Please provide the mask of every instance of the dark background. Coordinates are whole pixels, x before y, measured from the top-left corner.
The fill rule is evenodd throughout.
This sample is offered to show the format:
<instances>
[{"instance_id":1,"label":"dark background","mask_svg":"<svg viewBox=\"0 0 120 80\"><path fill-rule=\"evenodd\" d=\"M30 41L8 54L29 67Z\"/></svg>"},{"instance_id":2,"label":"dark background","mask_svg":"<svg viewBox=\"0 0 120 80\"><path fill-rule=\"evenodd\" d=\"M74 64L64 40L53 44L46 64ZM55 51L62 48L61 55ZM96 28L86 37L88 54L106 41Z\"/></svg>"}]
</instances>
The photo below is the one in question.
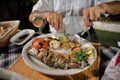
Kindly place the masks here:
<instances>
[{"instance_id":1,"label":"dark background","mask_svg":"<svg viewBox=\"0 0 120 80\"><path fill-rule=\"evenodd\" d=\"M20 20L20 24L19 29L31 28L35 30L37 30L29 21L29 16L32 10L32 8L36 1L34 0L0 0L0 21L4 21L15 20Z\"/></svg>"}]
</instances>

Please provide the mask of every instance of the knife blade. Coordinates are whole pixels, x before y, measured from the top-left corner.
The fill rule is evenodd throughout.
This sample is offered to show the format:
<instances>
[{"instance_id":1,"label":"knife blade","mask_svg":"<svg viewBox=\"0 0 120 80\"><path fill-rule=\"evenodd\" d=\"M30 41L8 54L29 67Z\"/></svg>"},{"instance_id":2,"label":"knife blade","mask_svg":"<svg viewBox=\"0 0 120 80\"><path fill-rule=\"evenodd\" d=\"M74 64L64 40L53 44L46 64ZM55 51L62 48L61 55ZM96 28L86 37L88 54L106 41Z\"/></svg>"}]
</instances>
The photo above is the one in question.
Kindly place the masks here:
<instances>
[{"instance_id":1,"label":"knife blade","mask_svg":"<svg viewBox=\"0 0 120 80\"><path fill-rule=\"evenodd\" d=\"M87 30L88 32L90 28L89 26L86 30L83 30L79 33L76 34L83 38L87 38L88 36Z\"/></svg>"},{"instance_id":2,"label":"knife blade","mask_svg":"<svg viewBox=\"0 0 120 80\"><path fill-rule=\"evenodd\" d=\"M94 32L93 26L90 26L89 32L90 36L92 42L98 43L99 41L95 31Z\"/></svg>"}]
</instances>

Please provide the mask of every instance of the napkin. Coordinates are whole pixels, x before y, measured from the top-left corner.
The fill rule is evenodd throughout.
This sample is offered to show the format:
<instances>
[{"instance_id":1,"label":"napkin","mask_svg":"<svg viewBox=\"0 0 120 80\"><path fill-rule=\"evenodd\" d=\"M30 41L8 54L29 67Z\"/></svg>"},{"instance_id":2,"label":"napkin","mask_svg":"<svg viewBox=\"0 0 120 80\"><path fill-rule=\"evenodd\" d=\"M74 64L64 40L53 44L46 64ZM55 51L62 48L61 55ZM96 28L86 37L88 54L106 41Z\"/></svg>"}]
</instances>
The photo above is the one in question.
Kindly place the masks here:
<instances>
[{"instance_id":1,"label":"napkin","mask_svg":"<svg viewBox=\"0 0 120 80\"><path fill-rule=\"evenodd\" d=\"M115 66L117 66L120 62L120 52L119 50L118 55L115 62Z\"/></svg>"},{"instance_id":2,"label":"napkin","mask_svg":"<svg viewBox=\"0 0 120 80\"><path fill-rule=\"evenodd\" d=\"M118 46L119 48L120 46L120 41L117 42Z\"/></svg>"},{"instance_id":3,"label":"napkin","mask_svg":"<svg viewBox=\"0 0 120 80\"><path fill-rule=\"evenodd\" d=\"M116 55L112 58L107 67L104 73L104 75L103 75L101 80L120 80L120 50L119 50Z\"/></svg>"}]
</instances>

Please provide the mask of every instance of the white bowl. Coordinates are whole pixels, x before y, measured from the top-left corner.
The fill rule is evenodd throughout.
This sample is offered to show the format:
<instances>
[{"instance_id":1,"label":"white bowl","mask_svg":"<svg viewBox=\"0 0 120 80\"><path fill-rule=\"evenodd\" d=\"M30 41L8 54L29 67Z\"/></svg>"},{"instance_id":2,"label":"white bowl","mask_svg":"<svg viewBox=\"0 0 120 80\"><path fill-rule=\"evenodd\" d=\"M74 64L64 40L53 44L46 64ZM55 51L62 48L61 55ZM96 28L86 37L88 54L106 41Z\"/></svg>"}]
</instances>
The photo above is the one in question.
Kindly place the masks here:
<instances>
[{"instance_id":1,"label":"white bowl","mask_svg":"<svg viewBox=\"0 0 120 80\"><path fill-rule=\"evenodd\" d=\"M22 45L26 42L34 35L35 31L31 29L25 29L23 30L22 30L13 36L10 40L11 43L18 45Z\"/></svg>"}]
</instances>

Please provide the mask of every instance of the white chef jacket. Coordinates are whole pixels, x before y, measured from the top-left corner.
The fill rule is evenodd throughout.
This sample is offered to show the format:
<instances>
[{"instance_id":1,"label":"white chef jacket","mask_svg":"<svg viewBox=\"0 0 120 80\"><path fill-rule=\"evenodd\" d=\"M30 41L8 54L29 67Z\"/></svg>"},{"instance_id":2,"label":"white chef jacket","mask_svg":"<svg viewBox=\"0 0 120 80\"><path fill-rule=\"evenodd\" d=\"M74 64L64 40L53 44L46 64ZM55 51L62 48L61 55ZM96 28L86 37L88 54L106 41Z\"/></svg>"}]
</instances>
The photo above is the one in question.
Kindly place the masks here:
<instances>
[{"instance_id":1,"label":"white chef jacket","mask_svg":"<svg viewBox=\"0 0 120 80\"><path fill-rule=\"evenodd\" d=\"M83 8L90 7L88 6L92 6L105 2L115 1L113 0L39 0L34 6L32 11L36 10L45 11L54 11L61 14L63 17L63 28L66 32L67 33L73 34L73 35L82 31L83 29L83 23L82 12ZM52 32L56 32L55 31L51 26L50 29Z\"/></svg>"}]
</instances>

